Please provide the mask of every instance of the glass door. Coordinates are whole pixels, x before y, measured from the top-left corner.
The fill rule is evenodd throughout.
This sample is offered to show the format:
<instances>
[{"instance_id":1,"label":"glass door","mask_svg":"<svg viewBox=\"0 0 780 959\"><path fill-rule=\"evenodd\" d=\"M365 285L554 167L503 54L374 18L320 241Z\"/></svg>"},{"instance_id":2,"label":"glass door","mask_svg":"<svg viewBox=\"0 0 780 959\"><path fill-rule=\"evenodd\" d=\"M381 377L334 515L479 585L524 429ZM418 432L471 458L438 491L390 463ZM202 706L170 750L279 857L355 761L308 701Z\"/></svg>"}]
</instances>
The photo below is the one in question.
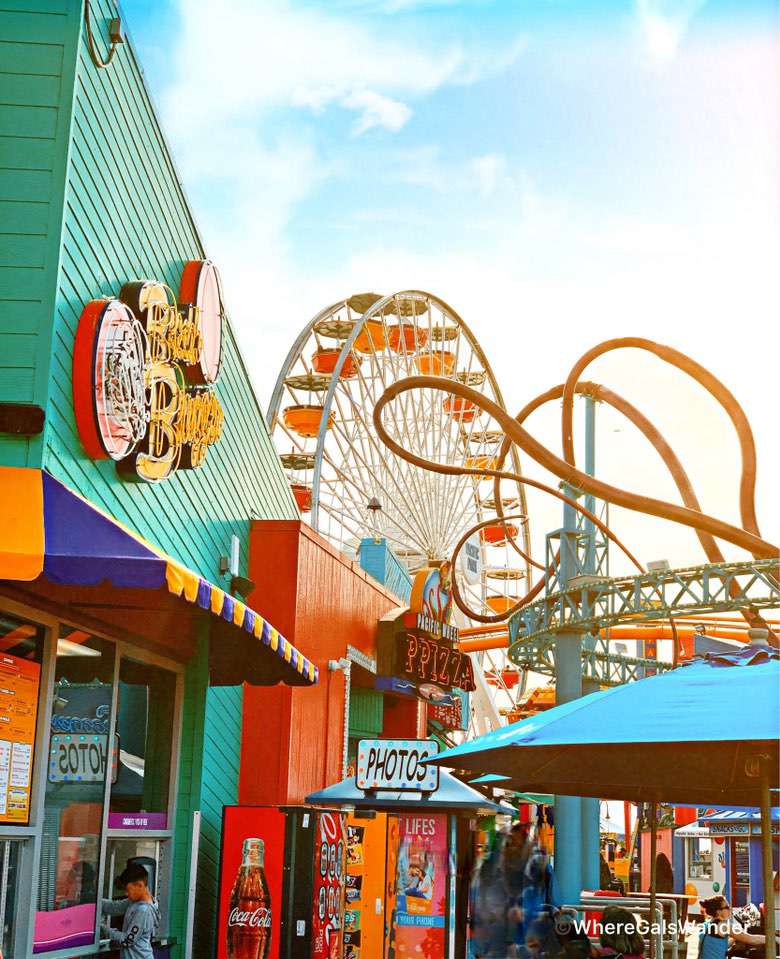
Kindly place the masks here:
<instances>
[{"instance_id":1,"label":"glass door","mask_svg":"<svg viewBox=\"0 0 780 959\"><path fill-rule=\"evenodd\" d=\"M101 846L107 785L118 775L118 749L112 731L116 645L78 630L61 629L57 647L54 688L49 723L49 735L38 893L34 933L34 952L39 953L94 944L98 915L98 896Z\"/></svg>"},{"instance_id":2,"label":"glass door","mask_svg":"<svg viewBox=\"0 0 780 959\"><path fill-rule=\"evenodd\" d=\"M20 897L20 864L22 840L0 837L0 956L10 959L14 954L15 923L16 907Z\"/></svg>"}]
</instances>

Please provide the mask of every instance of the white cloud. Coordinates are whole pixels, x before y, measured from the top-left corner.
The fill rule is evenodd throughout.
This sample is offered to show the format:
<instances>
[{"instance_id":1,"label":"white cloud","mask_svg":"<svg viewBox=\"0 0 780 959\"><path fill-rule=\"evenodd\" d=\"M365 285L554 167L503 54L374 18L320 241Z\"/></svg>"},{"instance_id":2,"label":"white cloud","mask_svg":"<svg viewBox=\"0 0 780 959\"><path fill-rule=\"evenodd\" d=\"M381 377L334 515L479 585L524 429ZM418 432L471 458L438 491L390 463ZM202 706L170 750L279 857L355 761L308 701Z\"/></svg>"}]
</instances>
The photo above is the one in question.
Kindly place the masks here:
<instances>
[{"instance_id":1,"label":"white cloud","mask_svg":"<svg viewBox=\"0 0 780 959\"><path fill-rule=\"evenodd\" d=\"M667 62L674 58L693 18L705 4L707 0L636 0L636 14L639 27L647 50L652 60L660 64Z\"/></svg>"},{"instance_id":2,"label":"white cloud","mask_svg":"<svg viewBox=\"0 0 780 959\"><path fill-rule=\"evenodd\" d=\"M360 115L353 126L353 134L357 136L375 127L380 127L393 132L398 132L412 116L412 111L406 104L370 90L365 90L351 93L340 102L349 109L358 111Z\"/></svg>"},{"instance_id":3,"label":"white cloud","mask_svg":"<svg viewBox=\"0 0 780 959\"><path fill-rule=\"evenodd\" d=\"M527 185L515 204L483 231L490 239L463 252L411 249L393 233L379 233L360 246L322 297L322 304L352 290L428 289L452 304L476 333L494 369L510 411L564 379L578 356L595 343L614 337L643 336L685 352L717 375L741 401L754 428L759 457L758 517L769 540L780 530L780 509L770 484L779 467L769 383L775 382L779 341L773 310L775 262L780 251L780 237L771 216L750 211L720 224L721 232L713 232L710 225L683 225L662 216L653 222L614 212L594 218L576 205L541 195ZM683 461L706 512L738 524L738 445L729 421L708 394L681 373L638 351L623 350L598 361L585 375L627 397L659 427ZM611 408L599 405L598 475L617 486L679 503L679 494L651 446ZM692 530L613 508L610 524L642 560L666 558L679 567L705 560ZM536 556L544 555L544 533L560 523L560 505L542 494L529 493ZM560 449L560 405L554 402L528 422L532 433L558 453ZM525 458L526 472L556 485L557 481ZM630 572L628 562L615 552L612 573ZM727 558L746 558L740 550L723 543ZM581 421L575 421L575 436L581 444Z\"/></svg>"},{"instance_id":4,"label":"white cloud","mask_svg":"<svg viewBox=\"0 0 780 959\"><path fill-rule=\"evenodd\" d=\"M169 122L177 132L202 123L204 116L214 119L293 106L317 110L336 103L352 109L348 101L361 95L399 99L426 95L448 84L469 84L504 71L524 50L524 38L510 36L502 47L454 44L404 31L401 25L380 30L336 10L295 7L284 0L226 0L217 5L208 0L179 0L182 34L176 45L174 81L165 98ZM399 129L400 108L395 106L392 129ZM384 117L390 108L384 104Z\"/></svg>"},{"instance_id":5,"label":"white cloud","mask_svg":"<svg viewBox=\"0 0 780 959\"><path fill-rule=\"evenodd\" d=\"M436 35L425 38L414 25L390 17L376 24L344 4L314 9L279 0L178 0L179 35L170 55L166 86L161 95L164 123L211 255L221 264L228 308L235 321L262 393L298 327L321 306L327 285L314 277L316 263L300 268L289 248L287 230L293 215L329 178L349 176L346 150L327 151L317 126L326 110L353 118L352 135L399 133L413 116L413 104L447 86L463 86L500 73L521 55L524 43L510 34L501 48L485 43L445 43Z\"/></svg>"},{"instance_id":6,"label":"white cloud","mask_svg":"<svg viewBox=\"0 0 780 959\"><path fill-rule=\"evenodd\" d=\"M487 154L474 159L471 164L481 191L484 195L490 195L495 191L500 175L505 166L505 159L497 154Z\"/></svg>"}]
</instances>

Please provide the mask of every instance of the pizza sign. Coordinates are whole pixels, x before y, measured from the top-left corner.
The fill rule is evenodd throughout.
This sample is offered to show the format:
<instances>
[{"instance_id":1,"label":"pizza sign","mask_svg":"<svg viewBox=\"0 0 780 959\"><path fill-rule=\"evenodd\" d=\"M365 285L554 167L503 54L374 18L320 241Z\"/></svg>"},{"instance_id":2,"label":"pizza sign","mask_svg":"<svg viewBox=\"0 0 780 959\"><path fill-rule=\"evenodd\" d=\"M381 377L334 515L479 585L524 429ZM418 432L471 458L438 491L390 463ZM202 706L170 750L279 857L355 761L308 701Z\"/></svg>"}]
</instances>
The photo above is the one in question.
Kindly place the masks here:
<instances>
[{"instance_id":1,"label":"pizza sign","mask_svg":"<svg viewBox=\"0 0 780 959\"><path fill-rule=\"evenodd\" d=\"M426 637L408 633L399 637L395 656L394 675L406 677L418 683L432 683L445 689L458 688L468 692L475 689L472 663L467 655L445 644Z\"/></svg>"},{"instance_id":2,"label":"pizza sign","mask_svg":"<svg viewBox=\"0 0 780 959\"><path fill-rule=\"evenodd\" d=\"M119 474L126 479L158 483L178 469L193 469L203 464L208 450L220 437L224 415L214 388L220 372L223 311L219 277L213 262L207 260L187 262L181 277L178 303L172 291L159 281L140 281L124 284L118 297L90 301L82 312L74 344L73 367L74 414L82 443L90 458L115 460Z\"/></svg>"}]
</instances>

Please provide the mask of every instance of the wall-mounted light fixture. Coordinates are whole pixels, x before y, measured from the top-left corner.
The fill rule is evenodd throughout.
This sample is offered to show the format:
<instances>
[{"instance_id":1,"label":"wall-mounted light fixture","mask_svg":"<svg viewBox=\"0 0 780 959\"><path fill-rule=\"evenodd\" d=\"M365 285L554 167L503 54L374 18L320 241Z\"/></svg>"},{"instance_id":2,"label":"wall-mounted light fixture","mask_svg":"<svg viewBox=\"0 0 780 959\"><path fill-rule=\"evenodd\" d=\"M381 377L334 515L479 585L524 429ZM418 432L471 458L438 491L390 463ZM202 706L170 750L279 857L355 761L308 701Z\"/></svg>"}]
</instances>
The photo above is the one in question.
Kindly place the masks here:
<instances>
[{"instance_id":1,"label":"wall-mounted light fixture","mask_svg":"<svg viewBox=\"0 0 780 959\"><path fill-rule=\"evenodd\" d=\"M125 43L125 37L120 18L118 16L110 19L108 23L108 33L110 44L108 55L104 61L96 46L92 28L90 0L84 0L84 18L87 43L91 59L98 69L104 69L110 64L115 54L118 45Z\"/></svg>"}]
</instances>

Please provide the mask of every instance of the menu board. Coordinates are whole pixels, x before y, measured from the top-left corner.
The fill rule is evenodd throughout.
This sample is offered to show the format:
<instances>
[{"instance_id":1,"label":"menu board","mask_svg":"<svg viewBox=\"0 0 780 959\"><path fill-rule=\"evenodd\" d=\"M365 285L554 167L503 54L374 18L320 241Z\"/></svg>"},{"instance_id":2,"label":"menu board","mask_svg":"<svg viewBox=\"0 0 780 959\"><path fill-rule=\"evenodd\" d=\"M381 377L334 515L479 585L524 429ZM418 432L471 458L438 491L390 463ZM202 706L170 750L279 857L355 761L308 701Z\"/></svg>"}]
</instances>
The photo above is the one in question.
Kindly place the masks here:
<instances>
[{"instance_id":1,"label":"menu board","mask_svg":"<svg viewBox=\"0 0 780 959\"><path fill-rule=\"evenodd\" d=\"M29 820L31 786L41 664L7 654L0 654L0 823L27 824Z\"/></svg>"},{"instance_id":2,"label":"menu board","mask_svg":"<svg viewBox=\"0 0 780 959\"><path fill-rule=\"evenodd\" d=\"M342 959L377 959L384 955L385 891L385 877L387 814L377 813L376 817L371 820L348 817L346 828L347 855L343 943Z\"/></svg>"}]
</instances>

